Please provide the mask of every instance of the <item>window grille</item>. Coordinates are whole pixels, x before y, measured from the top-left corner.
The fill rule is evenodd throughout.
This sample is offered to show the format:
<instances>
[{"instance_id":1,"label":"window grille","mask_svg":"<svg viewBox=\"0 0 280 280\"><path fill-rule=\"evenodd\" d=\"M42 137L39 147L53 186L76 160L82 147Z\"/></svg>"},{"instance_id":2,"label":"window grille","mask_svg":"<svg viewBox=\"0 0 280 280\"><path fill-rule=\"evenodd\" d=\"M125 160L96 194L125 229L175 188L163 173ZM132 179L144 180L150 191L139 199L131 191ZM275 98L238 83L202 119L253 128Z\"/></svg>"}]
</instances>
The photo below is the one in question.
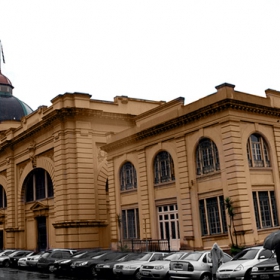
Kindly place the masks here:
<instances>
[{"instance_id":1,"label":"window grille","mask_svg":"<svg viewBox=\"0 0 280 280\"><path fill-rule=\"evenodd\" d=\"M218 150L214 142L209 139L205 138L205 139L200 140L196 152L196 159L197 175L207 174L220 170L220 167Z\"/></svg>"},{"instance_id":2,"label":"window grille","mask_svg":"<svg viewBox=\"0 0 280 280\"><path fill-rule=\"evenodd\" d=\"M164 151L158 153L155 159L154 164L154 183L157 184L168 182L171 182L175 180L174 164L173 160L171 156L168 152Z\"/></svg>"},{"instance_id":3,"label":"window grille","mask_svg":"<svg viewBox=\"0 0 280 280\"><path fill-rule=\"evenodd\" d=\"M255 134L252 134L249 138L247 144L247 155L249 167L270 167L271 165L267 145L263 138L259 135Z\"/></svg>"},{"instance_id":4,"label":"window grille","mask_svg":"<svg viewBox=\"0 0 280 280\"><path fill-rule=\"evenodd\" d=\"M121 191L128 190L136 189L137 187L137 179L136 170L134 166L131 162L127 162L121 167L120 174L120 179Z\"/></svg>"}]
</instances>

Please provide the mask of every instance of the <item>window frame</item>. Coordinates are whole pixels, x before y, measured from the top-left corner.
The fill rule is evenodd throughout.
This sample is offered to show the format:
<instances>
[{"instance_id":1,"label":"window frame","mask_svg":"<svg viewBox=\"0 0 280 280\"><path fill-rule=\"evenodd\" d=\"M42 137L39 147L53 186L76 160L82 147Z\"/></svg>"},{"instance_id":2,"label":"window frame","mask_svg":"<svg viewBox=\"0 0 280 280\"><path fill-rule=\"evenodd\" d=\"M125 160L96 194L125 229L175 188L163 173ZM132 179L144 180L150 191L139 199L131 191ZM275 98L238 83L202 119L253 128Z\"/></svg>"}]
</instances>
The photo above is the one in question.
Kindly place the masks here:
<instances>
[{"instance_id":1,"label":"window frame","mask_svg":"<svg viewBox=\"0 0 280 280\"><path fill-rule=\"evenodd\" d=\"M140 237L140 232L139 213L139 209L137 208L133 208L129 209L123 209L121 213L121 220L122 228L121 226L122 235L122 239L124 240L135 239L139 239ZM128 215L132 213L134 215ZM134 219L132 220L128 220L132 218Z\"/></svg>"},{"instance_id":2,"label":"window frame","mask_svg":"<svg viewBox=\"0 0 280 280\"><path fill-rule=\"evenodd\" d=\"M0 198L0 209L4 209L7 208L7 199L6 192L3 186L1 184L0 187L0 193L1 191Z\"/></svg>"},{"instance_id":3,"label":"window frame","mask_svg":"<svg viewBox=\"0 0 280 280\"><path fill-rule=\"evenodd\" d=\"M164 150L156 154L153 165L154 167L154 184L156 185L173 182L175 181L175 175L174 162L172 157L170 153Z\"/></svg>"},{"instance_id":4,"label":"window frame","mask_svg":"<svg viewBox=\"0 0 280 280\"><path fill-rule=\"evenodd\" d=\"M227 228L226 213L225 209L224 196L222 195L218 195L220 196L211 197L200 199L199 200L199 212L200 218L201 232L202 236L209 236L219 234L225 234L228 232Z\"/></svg>"},{"instance_id":5,"label":"window frame","mask_svg":"<svg viewBox=\"0 0 280 280\"><path fill-rule=\"evenodd\" d=\"M207 138L203 138L202 140L201 138L196 149L195 158L196 156L196 175L199 176L208 175L208 174L216 172L220 170L220 166L219 155L218 149L216 145L211 139Z\"/></svg>"},{"instance_id":6,"label":"window frame","mask_svg":"<svg viewBox=\"0 0 280 280\"><path fill-rule=\"evenodd\" d=\"M120 190L123 191L129 191L137 189L137 173L134 165L129 161L127 161L121 166L120 171L119 177L120 179Z\"/></svg>"},{"instance_id":7,"label":"window frame","mask_svg":"<svg viewBox=\"0 0 280 280\"><path fill-rule=\"evenodd\" d=\"M260 191L254 191L252 192L253 202L255 217L256 226L258 230L261 229L276 227L279 225L279 219L277 213L277 205L275 197L275 192L272 190L264 190Z\"/></svg>"},{"instance_id":8,"label":"window frame","mask_svg":"<svg viewBox=\"0 0 280 280\"><path fill-rule=\"evenodd\" d=\"M250 168L269 168L271 167L271 163L269 151L268 146L265 140L260 134L254 133L249 136L246 146L246 148L248 163Z\"/></svg>"}]
</instances>

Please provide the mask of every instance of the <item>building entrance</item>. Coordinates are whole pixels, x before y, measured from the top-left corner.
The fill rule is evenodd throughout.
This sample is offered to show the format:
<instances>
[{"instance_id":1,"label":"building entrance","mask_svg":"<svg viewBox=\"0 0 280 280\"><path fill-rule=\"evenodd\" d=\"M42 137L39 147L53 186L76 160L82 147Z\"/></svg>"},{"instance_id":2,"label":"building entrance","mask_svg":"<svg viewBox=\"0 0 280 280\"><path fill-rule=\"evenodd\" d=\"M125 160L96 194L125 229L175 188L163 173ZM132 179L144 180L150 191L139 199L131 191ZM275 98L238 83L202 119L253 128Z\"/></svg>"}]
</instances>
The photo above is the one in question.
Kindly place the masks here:
<instances>
[{"instance_id":1,"label":"building entrance","mask_svg":"<svg viewBox=\"0 0 280 280\"><path fill-rule=\"evenodd\" d=\"M39 251L41 251L46 250L47 246L47 234L46 221L46 217L42 216L43 217L37 217L37 230L38 234L37 239L37 246Z\"/></svg>"}]
</instances>

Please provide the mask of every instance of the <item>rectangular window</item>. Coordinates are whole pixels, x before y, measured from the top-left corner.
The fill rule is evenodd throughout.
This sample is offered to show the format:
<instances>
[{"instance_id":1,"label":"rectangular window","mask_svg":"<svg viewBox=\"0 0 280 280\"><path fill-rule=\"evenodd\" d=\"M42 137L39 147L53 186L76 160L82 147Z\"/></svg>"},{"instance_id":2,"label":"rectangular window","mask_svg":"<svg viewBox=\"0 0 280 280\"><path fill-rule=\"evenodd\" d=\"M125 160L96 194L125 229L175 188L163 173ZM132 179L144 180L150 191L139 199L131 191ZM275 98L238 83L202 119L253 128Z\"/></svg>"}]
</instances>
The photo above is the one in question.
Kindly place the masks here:
<instances>
[{"instance_id":1,"label":"rectangular window","mask_svg":"<svg viewBox=\"0 0 280 280\"><path fill-rule=\"evenodd\" d=\"M257 192L253 192L254 212L255 210L256 224L258 229L267 228L278 226L278 220L276 204L275 198L274 191L261 191Z\"/></svg>"},{"instance_id":2,"label":"rectangular window","mask_svg":"<svg viewBox=\"0 0 280 280\"><path fill-rule=\"evenodd\" d=\"M131 209L127 210L122 210L122 233L123 239L129 239L138 238L140 237L139 224L139 216L138 209Z\"/></svg>"},{"instance_id":3,"label":"rectangular window","mask_svg":"<svg viewBox=\"0 0 280 280\"><path fill-rule=\"evenodd\" d=\"M208 235L226 233L227 231L226 216L223 196L218 196L220 197L216 197L199 200L199 204L200 218L201 225L202 235Z\"/></svg>"}]
</instances>

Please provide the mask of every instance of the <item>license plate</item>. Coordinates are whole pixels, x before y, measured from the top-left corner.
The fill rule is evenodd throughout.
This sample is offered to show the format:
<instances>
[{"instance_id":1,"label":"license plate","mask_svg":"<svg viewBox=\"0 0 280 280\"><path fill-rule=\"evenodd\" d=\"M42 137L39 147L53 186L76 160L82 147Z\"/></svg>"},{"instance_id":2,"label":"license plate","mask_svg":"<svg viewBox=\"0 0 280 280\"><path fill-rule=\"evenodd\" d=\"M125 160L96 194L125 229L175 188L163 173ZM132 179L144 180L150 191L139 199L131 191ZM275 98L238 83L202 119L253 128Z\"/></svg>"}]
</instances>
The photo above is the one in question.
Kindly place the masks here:
<instances>
[{"instance_id":1,"label":"license plate","mask_svg":"<svg viewBox=\"0 0 280 280\"><path fill-rule=\"evenodd\" d=\"M263 274L264 275L260 275L260 279L269 279L269 275Z\"/></svg>"},{"instance_id":2,"label":"license plate","mask_svg":"<svg viewBox=\"0 0 280 280\"><path fill-rule=\"evenodd\" d=\"M221 279L229 278L231 276L228 274L220 274L219 277Z\"/></svg>"},{"instance_id":3,"label":"license plate","mask_svg":"<svg viewBox=\"0 0 280 280\"><path fill-rule=\"evenodd\" d=\"M151 274L147 271L142 271L141 274L144 275L148 275Z\"/></svg>"}]
</instances>

